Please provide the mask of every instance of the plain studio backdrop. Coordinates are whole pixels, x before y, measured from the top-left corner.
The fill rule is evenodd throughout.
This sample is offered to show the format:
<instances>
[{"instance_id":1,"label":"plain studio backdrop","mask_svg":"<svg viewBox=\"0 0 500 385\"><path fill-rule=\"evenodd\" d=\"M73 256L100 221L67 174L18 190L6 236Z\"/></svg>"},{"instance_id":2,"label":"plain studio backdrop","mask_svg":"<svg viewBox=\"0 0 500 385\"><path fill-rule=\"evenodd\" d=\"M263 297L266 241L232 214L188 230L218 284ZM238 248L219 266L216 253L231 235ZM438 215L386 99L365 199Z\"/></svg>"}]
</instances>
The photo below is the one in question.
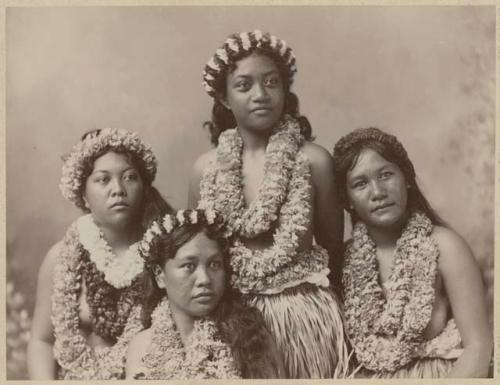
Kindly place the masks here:
<instances>
[{"instance_id":1,"label":"plain studio backdrop","mask_svg":"<svg viewBox=\"0 0 500 385\"><path fill-rule=\"evenodd\" d=\"M376 126L398 136L409 152L425 195L443 218L466 238L480 263L491 293L494 230L495 12L495 7L417 7L413 6L391 7L269 7L174 7L28 7L7 9L7 233L8 279L27 300L23 303L29 315L32 311L37 271L44 255L52 244L61 239L67 227L81 213L61 196L58 186L61 172L61 158L86 130L110 126L138 131L143 139L151 144L159 163L156 186L170 203L179 208L186 206L188 180L191 167L198 155L210 148L208 133L202 129L202 123L210 117L212 102L201 85L201 73L207 61L230 33L258 29L270 32L287 41L297 57L298 70L292 90L299 96L301 112L309 118L317 143L331 150L341 136L358 127Z\"/></svg>"}]
</instances>

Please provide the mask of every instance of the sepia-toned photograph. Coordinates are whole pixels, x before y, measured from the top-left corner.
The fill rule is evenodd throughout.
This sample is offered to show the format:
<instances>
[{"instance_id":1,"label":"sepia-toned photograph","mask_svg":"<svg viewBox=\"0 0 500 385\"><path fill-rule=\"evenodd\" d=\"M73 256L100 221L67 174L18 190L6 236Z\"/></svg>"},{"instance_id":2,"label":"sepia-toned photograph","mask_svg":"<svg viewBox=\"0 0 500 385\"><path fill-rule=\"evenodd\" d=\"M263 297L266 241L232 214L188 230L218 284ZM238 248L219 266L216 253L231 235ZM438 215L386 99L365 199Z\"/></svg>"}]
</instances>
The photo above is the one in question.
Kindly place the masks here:
<instances>
[{"instance_id":1,"label":"sepia-toned photograph","mask_svg":"<svg viewBox=\"0 0 500 385\"><path fill-rule=\"evenodd\" d=\"M496 6L163 6L10 6L5 8L6 182L6 380L84 380L313 379L494 378L494 305L496 41Z\"/></svg>"}]
</instances>

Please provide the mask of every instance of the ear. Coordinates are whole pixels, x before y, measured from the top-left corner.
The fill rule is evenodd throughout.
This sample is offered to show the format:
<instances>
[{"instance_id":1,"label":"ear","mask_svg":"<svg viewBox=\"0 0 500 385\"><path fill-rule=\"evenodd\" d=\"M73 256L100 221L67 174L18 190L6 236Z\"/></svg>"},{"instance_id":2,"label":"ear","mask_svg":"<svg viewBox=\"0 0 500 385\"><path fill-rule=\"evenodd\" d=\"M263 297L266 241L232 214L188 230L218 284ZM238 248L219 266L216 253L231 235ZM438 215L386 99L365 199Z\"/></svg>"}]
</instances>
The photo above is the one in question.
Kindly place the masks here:
<instances>
[{"instance_id":1,"label":"ear","mask_svg":"<svg viewBox=\"0 0 500 385\"><path fill-rule=\"evenodd\" d=\"M90 207L87 199L85 195L84 194L82 198L83 198L85 208L89 209L90 211Z\"/></svg>"}]
</instances>

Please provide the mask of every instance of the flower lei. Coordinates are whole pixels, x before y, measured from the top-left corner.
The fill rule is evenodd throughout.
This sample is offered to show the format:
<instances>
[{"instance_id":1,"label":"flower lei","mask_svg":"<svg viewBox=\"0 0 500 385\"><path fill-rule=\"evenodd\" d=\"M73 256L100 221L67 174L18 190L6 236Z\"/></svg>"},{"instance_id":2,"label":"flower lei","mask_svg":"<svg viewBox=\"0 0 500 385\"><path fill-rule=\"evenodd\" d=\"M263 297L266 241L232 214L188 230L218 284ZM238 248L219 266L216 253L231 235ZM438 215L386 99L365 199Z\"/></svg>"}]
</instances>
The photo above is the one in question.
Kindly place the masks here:
<instances>
[{"instance_id":1,"label":"flower lei","mask_svg":"<svg viewBox=\"0 0 500 385\"><path fill-rule=\"evenodd\" d=\"M104 274L104 279L115 288L120 289L130 286L134 280L144 270L144 261L138 251L138 243L133 243L125 253L122 258L117 258L109 245L104 238L101 229L94 223L91 213L78 218L77 223L80 243L88 251L90 259L95 265L98 270Z\"/></svg>"},{"instance_id":2,"label":"flower lei","mask_svg":"<svg viewBox=\"0 0 500 385\"><path fill-rule=\"evenodd\" d=\"M136 132L131 132L121 129L109 128L105 128L89 135L75 145L65 159L62 170L62 175L59 187L64 197L81 208L85 208L81 192L85 167L85 162L100 153L106 149L124 149L136 155L144 162L146 172L150 183L154 180L157 168L156 159L150 147L141 140Z\"/></svg>"},{"instance_id":3,"label":"flower lei","mask_svg":"<svg viewBox=\"0 0 500 385\"><path fill-rule=\"evenodd\" d=\"M211 208L222 213L231 233L243 237L250 238L269 231L279 218L279 225L274 229L272 246L262 250L252 250L245 246L239 239L235 240L231 249L232 284L244 293L259 292L278 286L286 282L304 280L309 274L325 271L329 258L317 247L318 252L304 264L299 263L302 259L298 252L300 238L307 230L310 219L311 178L308 159L299 149L303 139L296 119L287 116L270 137L266 152L264 178L256 197L246 209L243 191L242 162L241 158L243 142L236 129L224 131L219 139L215 164L206 169L200 185L201 199L198 207Z\"/></svg>"},{"instance_id":4,"label":"flower lei","mask_svg":"<svg viewBox=\"0 0 500 385\"><path fill-rule=\"evenodd\" d=\"M387 371L392 372L402 367L418 356L418 351L424 341L423 332L430 320L435 296L434 284L437 272L437 261L439 253L436 243L430 236L433 226L431 222L424 214L416 212L411 217L396 244L392 271L386 284L387 292L386 297L378 281L379 276L375 242L369 236L366 225L360 221L354 225L352 241L347 248L343 279L345 291L345 307L346 329L355 350L359 362L368 369L380 372Z\"/></svg>"},{"instance_id":5,"label":"flower lei","mask_svg":"<svg viewBox=\"0 0 500 385\"><path fill-rule=\"evenodd\" d=\"M122 326L122 333L113 346L109 347L88 347L85 337L80 332L79 300L82 287L82 270L81 245L79 245L79 233L75 223L69 229L65 237L62 249L58 257L54 273L54 286L52 298L52 321L54 328L55 341L53 349L55 358L61 368L61 375L63 379L78 379L82 380L101 379L119 379L124 377L124 364L127 346L130 341L142 328L138 306L129 311L126 326Z\"/></svg>"},{"instance_id":6,"label":"flower lei","mask_svg":"<svg viewBox=\"0 0 500 385\"><path fill-rule=\"evenodd\" d=\"M195 321L193 330L186 343L186 348L183 344L180 335L176 328L169 305L168 300L164 297L152 313L152 336L151 343L146 354L142 359L142 369L134 375L134 379L220 379L241 378L229 347L219 339L215 322L207 319L201 319Z\"/></svg>"}]
</instances>

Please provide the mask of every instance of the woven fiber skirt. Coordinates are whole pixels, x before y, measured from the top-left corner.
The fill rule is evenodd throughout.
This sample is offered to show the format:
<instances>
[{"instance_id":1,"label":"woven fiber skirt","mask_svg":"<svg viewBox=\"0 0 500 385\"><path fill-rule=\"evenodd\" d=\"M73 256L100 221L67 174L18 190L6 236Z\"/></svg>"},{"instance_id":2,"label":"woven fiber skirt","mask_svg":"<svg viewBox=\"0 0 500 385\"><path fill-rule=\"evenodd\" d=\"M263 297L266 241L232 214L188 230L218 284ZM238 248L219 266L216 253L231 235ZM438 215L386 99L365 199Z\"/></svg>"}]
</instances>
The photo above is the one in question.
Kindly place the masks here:
<instances>
[{"instance_id":1,"label":"woven fiber skirt","mask_svg":"<svg viewBox=\"0 0 500 385\"><path fill-rule=\"evenodd\" d=\"M260 310L269 329L274 336L278 348L283 356L287 378L341 378L346 376L348 365L348 352L344 335L343 320L341 305L333 291L310 284L302 284L296 287L288 289L278 294L267 295L251 294L245 294L243 298L247 304Z\"/></svg>"},{"instance_id":2,"label":"woven fiber skirt","mask_svg":"<svg viewBox=\"0 0 500 385\"><path fill-rule=\"evenodd\" d=\"M447 377L453 366L456 359L432 358L421 358L394 372L379 373L363 369L358 372L355 376L357 378L435 378L442 378Z\"/></svg>"}]
</instances>

